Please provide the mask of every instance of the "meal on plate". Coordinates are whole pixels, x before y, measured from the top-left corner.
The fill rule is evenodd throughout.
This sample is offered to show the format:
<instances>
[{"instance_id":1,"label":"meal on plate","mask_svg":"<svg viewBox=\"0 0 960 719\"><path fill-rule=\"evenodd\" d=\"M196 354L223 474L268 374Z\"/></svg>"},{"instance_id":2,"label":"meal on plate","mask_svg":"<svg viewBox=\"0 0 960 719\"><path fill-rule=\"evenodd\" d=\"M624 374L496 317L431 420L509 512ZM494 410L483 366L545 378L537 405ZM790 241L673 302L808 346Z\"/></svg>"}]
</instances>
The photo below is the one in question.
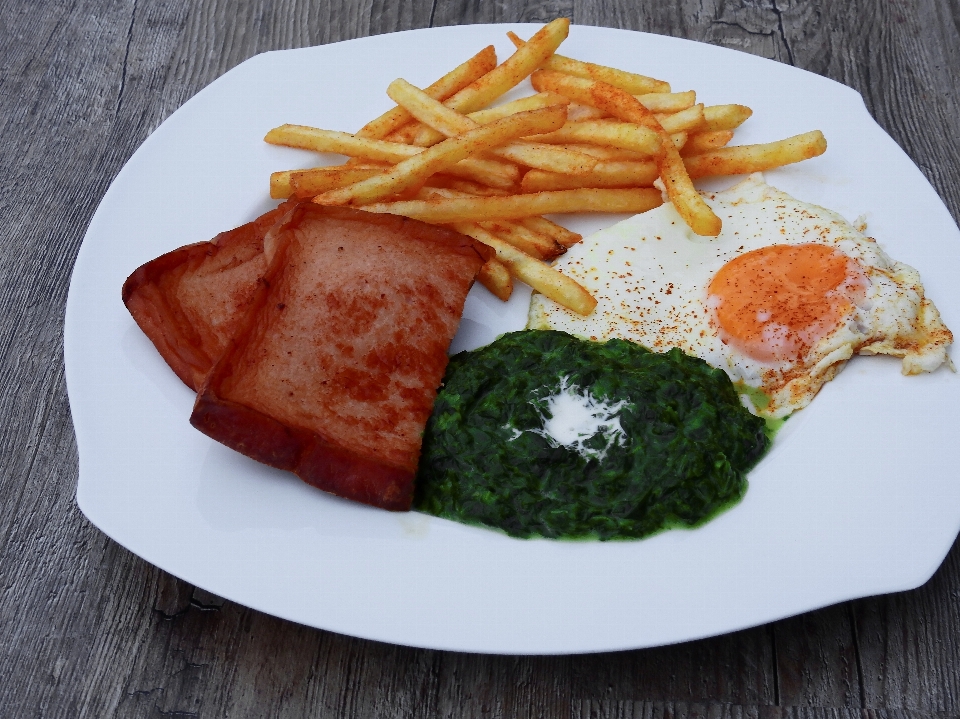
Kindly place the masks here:
<instances>
[{"instance_id":1,"label":"meal on plate","mask_svg":"<svg viewBox=\"0 0 960 719\"><path fill-rule=\"evenodd\" d=\"M916 271L889 258L874 242L833 212L791 198L754 175L728 191L703 195L692 184L699 177L757 173L817 156L827 149L819 130L760 145L730 146L736 128L753 113L742 105L705 106L662 80L557 55L570 23L559 18L525 41L509 32L516 51L500 65L491 45L422 90L399 78L386 89L397 106L353 133L287 124L268 131L266 142L347 156L343 164L273 172L269 193L283 204L246 225L163 255L137 269L124 284L123 299L134 318L178 376L198 394L190 422L200 431L260 462L291 471L321 490L386 509L422 511L527 537L637 539L671 527L696 527L739 501L780 420L804 406L854 353L898 355L906 375L933 370L945 362L952 336L924 291ZM447 353L474 280L505 301L517 279L533 287L528 328L448 360ZM615 212L636 215L585 240L544 214ZM528 78L535 94L497 105L496 100Z\"/></svg>"}]
</instances>

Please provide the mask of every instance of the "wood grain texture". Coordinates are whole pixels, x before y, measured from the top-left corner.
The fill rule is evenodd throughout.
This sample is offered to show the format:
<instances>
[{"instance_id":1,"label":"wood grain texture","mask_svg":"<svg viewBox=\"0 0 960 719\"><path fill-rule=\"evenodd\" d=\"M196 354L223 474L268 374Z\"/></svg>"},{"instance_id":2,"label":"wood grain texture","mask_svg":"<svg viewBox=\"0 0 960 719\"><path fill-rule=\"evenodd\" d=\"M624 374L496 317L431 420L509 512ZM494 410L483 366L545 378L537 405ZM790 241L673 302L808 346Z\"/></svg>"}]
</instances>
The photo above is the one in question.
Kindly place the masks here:
<instances>
[{"instance_id":1,"label":"wood grain texture","mask_svg":"<svg viewBox=\"0 0 960 719\"><path fill-rule=\"evenodd\" d=\"M960 215L960 0L809 2L786 0L568 1L388 0L75 0L69 3L0 1L0 299L0 498L0 716L22 717L260 717L663 717L943 717L960 715L960 544L929 583L917 591L851 602L728 636L651 650L568 657L499 657L407 649L305 628L222 601L150 566L90 527L74 505L77 457L64 384L61 326L70 272L88 222L110 182L146 136L181 104L220 75L257 52L318 44L430 25L548 20L563 14L580 23L649 31L709 42L807 68L860 90L871 113L922 169L957 219Z\"/></svg>"}]
</instances>

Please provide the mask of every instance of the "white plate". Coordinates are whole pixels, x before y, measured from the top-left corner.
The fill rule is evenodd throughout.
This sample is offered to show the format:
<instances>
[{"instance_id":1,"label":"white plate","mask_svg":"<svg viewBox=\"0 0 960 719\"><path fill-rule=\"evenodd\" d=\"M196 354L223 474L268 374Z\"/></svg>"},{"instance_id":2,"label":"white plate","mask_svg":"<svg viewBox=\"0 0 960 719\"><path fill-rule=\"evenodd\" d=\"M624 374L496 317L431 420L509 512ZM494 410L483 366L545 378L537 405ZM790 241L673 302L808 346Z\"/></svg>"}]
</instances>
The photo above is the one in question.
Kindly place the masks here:
<instances>
[{"instance_id":1,"label":"white plate","mask_svg":"<svg viewBox=\"0 0 960 719\"><path fill-rule=\"evenodd\" d=\"M132 552L193 584L244 605L301 623L342 633L412 646L499 653L571 653L653 646L728 632L857 597L913 588L925 582L940 564L960 529L960 442L960 378L943 369L929 376L903 378L896 359L856 357L808 408L791 420L766 459L750 474L750 488L742 504L696 531L671 531L644 541L601 543L524 541L426 516L383 512L328 496L287 474L254 463L199 434L188 424L193 398L130 318L120 300L120 285L139 264L180 245L200 241L254 218L274 204L267 199L268 172L313 164L316 155L263 144L266 130L287 121L352 132L391 105L383 90L398 74L421 87L487 44L494 43L502 59L512 51L503 26L469 26L413 31L254 57L212 83L162 124L133 156L107 192L89 228L72 277L65 324L66 372L80 458L78 505L93 523ZM668 79L677 90L696 89L705 103L739 102L754 107L755 115L737 134L738 144L766 141L820 128L831 146L824 157L768 174L768 181L800 198L838 210L851 219L865 213L872 232L895 258L917 267L948 325L960 328L960 234L937 195L906 155L870 118L857 92L819 76L742 53L668 37L577 26L562 49L566 54ZM505 306L478 289L471 294L457 348L472 346L524 323L526 304L522 293ZM608 216L570 220L578 228L600 228L620 218ZM537 26L512 26L527 37Z\"/></svg>"}]
</instances>

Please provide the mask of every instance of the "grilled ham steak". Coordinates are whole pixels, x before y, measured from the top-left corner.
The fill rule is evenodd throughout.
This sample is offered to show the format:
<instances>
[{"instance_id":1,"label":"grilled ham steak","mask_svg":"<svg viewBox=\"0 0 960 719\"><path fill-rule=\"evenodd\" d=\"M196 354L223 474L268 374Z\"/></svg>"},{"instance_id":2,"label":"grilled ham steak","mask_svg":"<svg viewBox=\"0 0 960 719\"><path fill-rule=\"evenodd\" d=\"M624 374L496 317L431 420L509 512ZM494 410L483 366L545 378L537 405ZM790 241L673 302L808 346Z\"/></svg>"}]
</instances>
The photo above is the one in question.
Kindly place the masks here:
<instances>
[{"instance_id":1,"label":"grilled ham steak","mask_svg":"<svg viewBox=\"0 0 960 719\"><path fill-rule=\"evenodd\" d=\"M235 231L247 239L235 246L253 247L252 237L259 232L260 253L231 252L237 263L218 262L222 249L201 257L196 244L167 255L137 270L124 287L125 299L138 296L140 317L150 317L151 337L168 359L155 335L177 350L171 354L190 372L175 370L190 385L219 346L223 328L230 327L226 345L204 376L190 422L209 436L261 462L293 472L309 483L337 495L392 510L409 510L422 434L447 363L447 350L457 328L467 293L484 261L493 254L488 248L458 233L404 218L302 202L281 213L268 234L259 220ZM204 313L204 300L217 307Z\"/></svg>"}]
</instances>

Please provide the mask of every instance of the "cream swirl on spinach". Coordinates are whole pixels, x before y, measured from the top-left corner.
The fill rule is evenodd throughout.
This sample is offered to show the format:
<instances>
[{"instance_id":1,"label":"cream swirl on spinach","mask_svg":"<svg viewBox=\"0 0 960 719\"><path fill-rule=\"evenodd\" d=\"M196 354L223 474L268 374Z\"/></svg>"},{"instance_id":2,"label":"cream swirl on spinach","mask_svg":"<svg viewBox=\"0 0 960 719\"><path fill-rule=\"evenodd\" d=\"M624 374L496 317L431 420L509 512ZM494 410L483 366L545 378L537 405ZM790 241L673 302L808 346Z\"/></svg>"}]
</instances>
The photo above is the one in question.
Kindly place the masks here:
<instances>
[{"instance_id":1,"label":"cream swirl on spinach","mask_svg":"<svg viewBox=\"0 0 960 719\"><path fill-rule=\"evenodd\" d=\"M747 487L746 474L770 445L763 420L747 412L726 374L675 349L660 355L626 341L588 342L560 332L527 330L504 335L489 346L453 356L425 433L418 480L416 508L441 517L498 528L516 537L627 539L644 537L670 527L696 527L742 499Z\"/></svg>"}]
</instances>

